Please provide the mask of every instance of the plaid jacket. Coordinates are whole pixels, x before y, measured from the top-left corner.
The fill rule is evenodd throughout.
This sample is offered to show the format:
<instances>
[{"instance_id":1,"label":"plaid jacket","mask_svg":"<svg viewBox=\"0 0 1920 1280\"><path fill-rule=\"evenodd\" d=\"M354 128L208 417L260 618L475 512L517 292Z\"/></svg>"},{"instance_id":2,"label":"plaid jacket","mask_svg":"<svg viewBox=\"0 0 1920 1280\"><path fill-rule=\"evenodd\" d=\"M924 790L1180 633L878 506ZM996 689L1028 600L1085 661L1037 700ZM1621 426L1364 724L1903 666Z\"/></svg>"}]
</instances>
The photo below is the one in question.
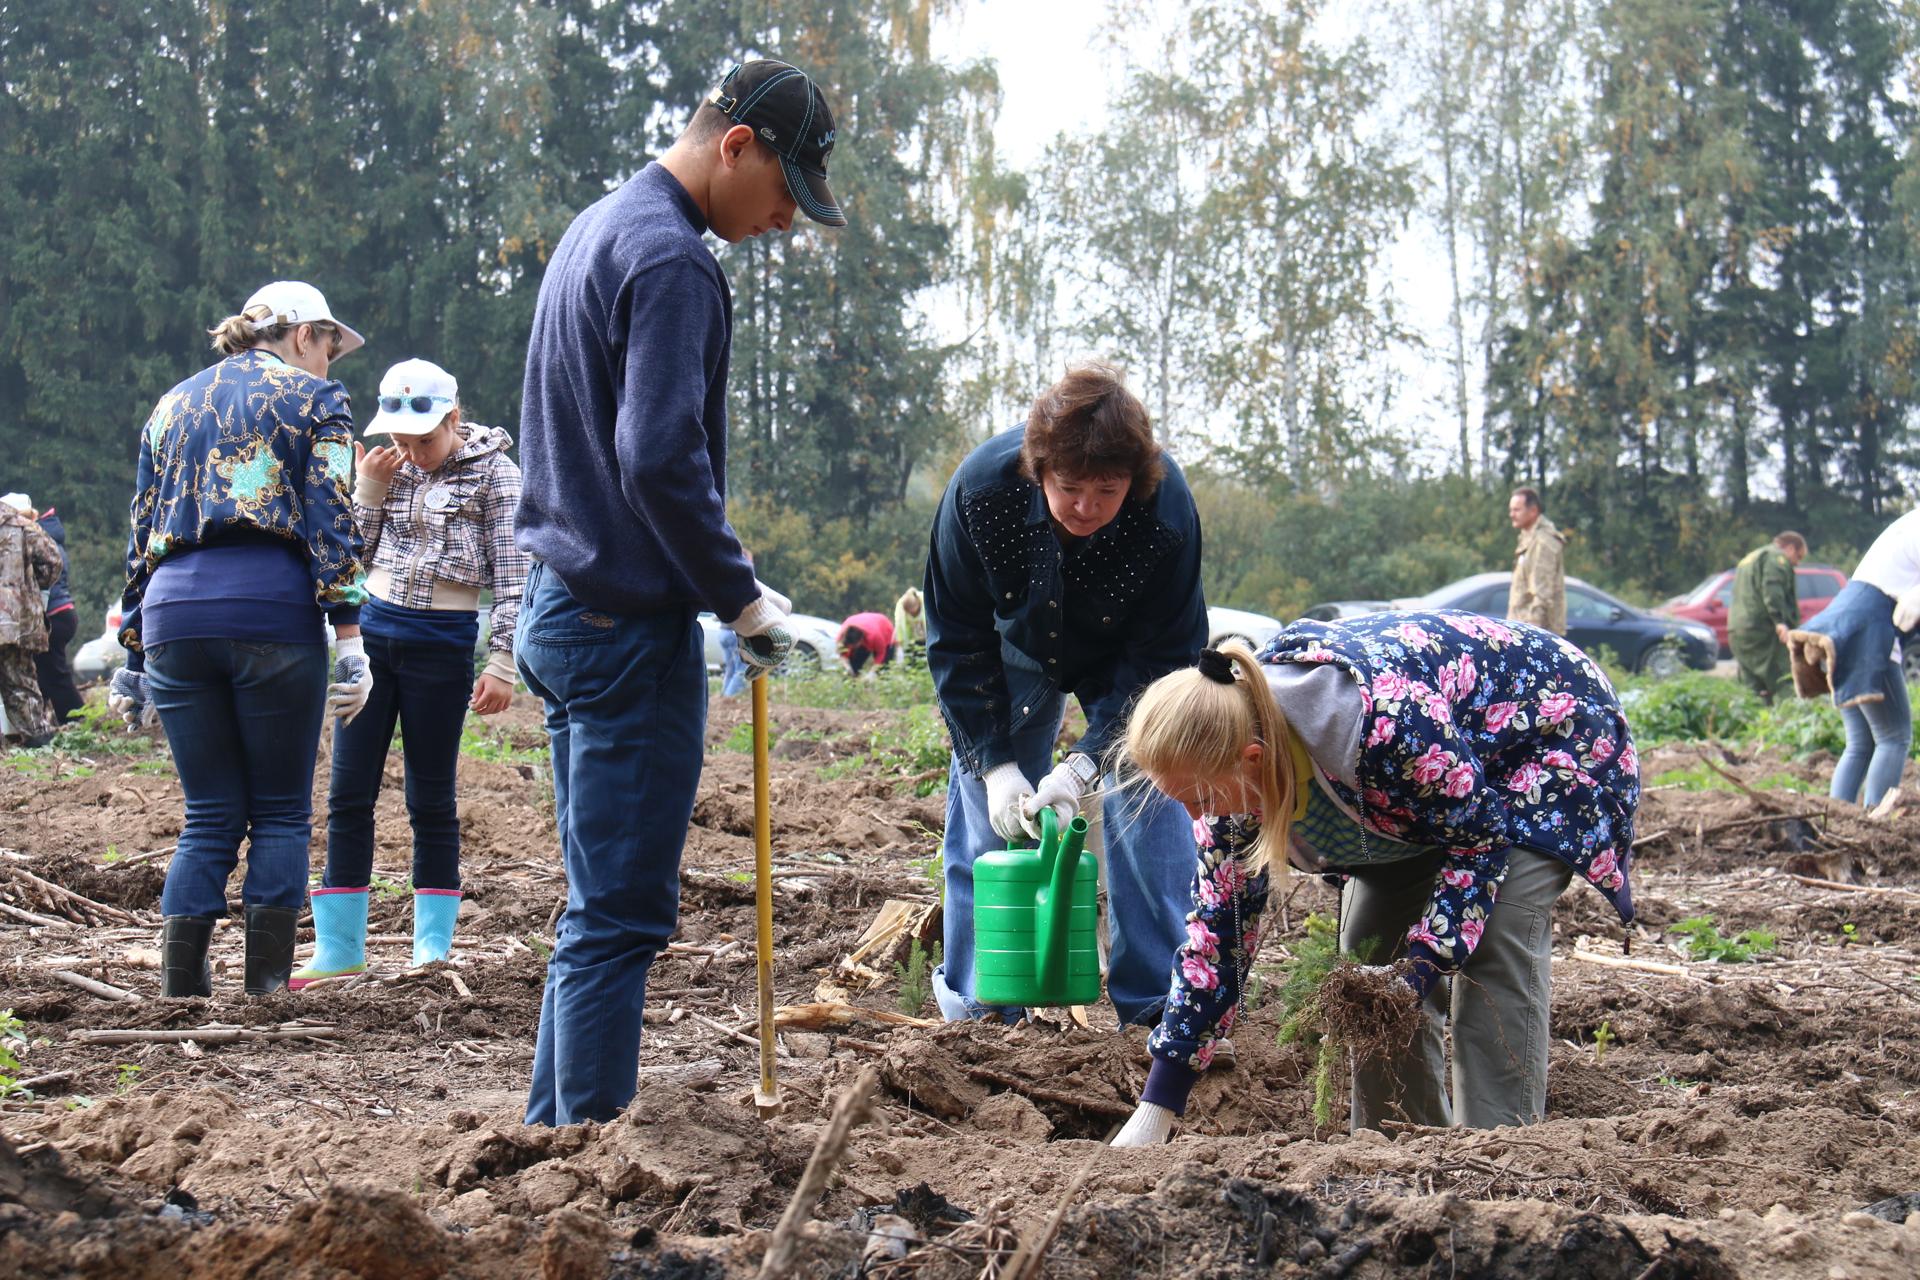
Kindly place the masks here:
<instances>
[{"instance_id":1,"label":"plaid jacket","mask_svg":"<svg viewBox=\"0 0 1920 1280\"><path fill-rule=\"evenodd\" d=\"M422 610L433 607L435 581L493 590L489 653L505 657L505 663L489 662L490 671L512 681L512 640L530 561L514 544L514 520L521 493L521 471L506 451L513 441L503 428L464 423L465 443L432 474L403 461L388 485L381 486L362 473L353 494L353 509L366 541L368 566L391 574L394 596L389 603Z\"/></svg>"},{"instance_id":2,"label":"plaid jacket","mask_svg":"<svg viewBox=\"0 0 1920 1280\"><path fill-rule=\"evenodd\" d=\"M352 418L348 395L340 382L317 377L257 348L227 357L176 386L159 401L142 429L127 555L121 643L131 654L141 654L140 605L154 569L167 556L249 528L276 535L305 548L313 577L315 602L330 612L364 602L361 535L348 502L347 485L352 472Z\"/></svg>"}]
</instances>

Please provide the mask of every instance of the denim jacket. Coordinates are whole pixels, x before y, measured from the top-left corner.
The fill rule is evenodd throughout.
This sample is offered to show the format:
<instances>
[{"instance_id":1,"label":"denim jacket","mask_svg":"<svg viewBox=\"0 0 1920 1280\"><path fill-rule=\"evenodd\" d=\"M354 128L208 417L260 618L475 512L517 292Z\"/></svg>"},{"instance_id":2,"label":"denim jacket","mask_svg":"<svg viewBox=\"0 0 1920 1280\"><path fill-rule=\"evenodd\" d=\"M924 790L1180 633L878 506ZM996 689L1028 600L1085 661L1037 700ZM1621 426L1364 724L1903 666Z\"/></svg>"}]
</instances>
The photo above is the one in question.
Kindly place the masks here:
<instances>
[{"instance_id":1,"label":"denim jacket","mask_svg":"<svg viewBox=\"0 0 1920 1280\"><path fill-rule=\"evenodd\" d=\"M127 557L121 644L132 653L141 653L140 606L153 571L166 556L235 534L265 533L287 539L305 549L312 572L315 601L339 622L353 621L364 598L361 535L350 504L348 486L352 471L352 418L347 392L339 382L316 377L257 347L226 358L181 383L160 399L142 430Z\"/></svg>"},{"instance_id":2,"label":"denim jacket","mask_svg":"<svg viewBox=\"0 0 1920 1280\"><path fill-rule=\"evenodd\" d=\"M1063 548L1052 530L1043 490L1018 472L1024 425L995 436L970 454L950 481L936 516L925 583L928 661L957 756L976 775L1014 759L1011 737L1057 693L1075 693L1085 709L1088 726L1079 748L1101 760L1114 740L1137 691L1161 675L1193 663L1208 634L1200 577L1201 535L1195 504L1178 467L1169 458L1156 493L1144 501L1128 498L1113 521L1070 550Z\"/></svg>"}]
</instances>

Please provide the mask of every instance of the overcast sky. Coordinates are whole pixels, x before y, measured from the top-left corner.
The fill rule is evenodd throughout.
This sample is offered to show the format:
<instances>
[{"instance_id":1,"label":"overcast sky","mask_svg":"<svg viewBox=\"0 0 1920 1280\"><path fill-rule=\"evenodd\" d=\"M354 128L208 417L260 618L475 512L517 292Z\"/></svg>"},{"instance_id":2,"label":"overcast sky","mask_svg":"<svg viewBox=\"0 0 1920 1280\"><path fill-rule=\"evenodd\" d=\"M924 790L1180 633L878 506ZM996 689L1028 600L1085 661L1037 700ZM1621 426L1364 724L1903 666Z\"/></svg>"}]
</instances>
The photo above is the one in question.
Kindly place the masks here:
<instances>
[{"instance_id":1,"label":"overcast sky","mask_svg":"<svg viewBox=\"0 0 1920 1280\"><path fill-rule=\"evenodd\" d=\"M1004 99L995 134L1002 164L1023 169L1036 163L1056 134L1092 132L1106 122L1105 103L1125 73L1121 57L1114 52L1107 28L1109 0L971 0L935 39L937 53L955 63L983 55L996 61ZM1449 443L1456 438L1450 407L1450 376L1446 369L1448 297L1441 245L1417 217L1389 252L1382 269L1405 322L1429 343L1428 352L1403 351L1395 363L1404 380L1394 418L1408 429ZM1127 37L1142 42L1159 38L1155 30L1140 30ZM1331 22L1335 28L1348 25L1337 12Z\"/></svg>"}]
</instances>

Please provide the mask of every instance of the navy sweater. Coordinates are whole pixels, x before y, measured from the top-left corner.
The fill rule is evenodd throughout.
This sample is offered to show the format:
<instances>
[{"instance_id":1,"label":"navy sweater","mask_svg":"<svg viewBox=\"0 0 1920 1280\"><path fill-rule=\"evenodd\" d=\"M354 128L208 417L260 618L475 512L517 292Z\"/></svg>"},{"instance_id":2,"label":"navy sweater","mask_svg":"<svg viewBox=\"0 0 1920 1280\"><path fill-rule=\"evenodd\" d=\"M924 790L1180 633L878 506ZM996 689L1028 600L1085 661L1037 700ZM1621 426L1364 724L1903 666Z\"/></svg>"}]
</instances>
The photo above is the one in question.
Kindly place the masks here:
<instances>
[{"instance_id":1,"label":"navy sweater","mask_svg":"<svg viewBox=\"0 0 1920 1280\"><path fill-rule=\"evenodd\" d=\"M581 603L614 613L647 613L698 605L732 620L759 596L753 573L725 513L726 385L732 330L731 294L724 274L703 241L706 223L691 195L656 162L578 216L559 243L540 288L528 350L521 420L523 491L515 526L517 546L549 567Z\"/></svg>"}]
</instances>

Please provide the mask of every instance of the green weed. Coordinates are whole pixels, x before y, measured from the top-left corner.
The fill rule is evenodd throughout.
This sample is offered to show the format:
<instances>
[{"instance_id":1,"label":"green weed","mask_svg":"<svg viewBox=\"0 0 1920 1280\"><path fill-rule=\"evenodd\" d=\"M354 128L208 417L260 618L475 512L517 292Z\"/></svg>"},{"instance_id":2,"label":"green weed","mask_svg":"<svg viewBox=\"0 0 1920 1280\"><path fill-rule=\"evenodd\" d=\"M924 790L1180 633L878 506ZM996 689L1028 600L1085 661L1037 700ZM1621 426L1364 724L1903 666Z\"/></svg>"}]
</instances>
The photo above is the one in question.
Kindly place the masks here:
<instances>
[{"instance_id":1,"label":"green weed","mask_svg":"<svg viewBox=\"0 0 1920 1280\"><path fill-rule=\"evenodd\" d=\"M550 746L544 743L532 748L516 746L503 729L486 724L480 717L469 715L463 726L459 753L474 759L506 764L544 766L550 759ZM392 750L402 750L402 745L397 736Z\"/></svg>"},{"instance_id":2,"label":"green weed","mask_svg":"<svg viewBox=\"0 0 1920 1280\"><path fill-rule=\"evenodd\" d=\"M127 1063L116 1064L116 1079L115 1092L117 1096L127 1094L132 1089L143 1069L142 1065Z\"/></svg>"},{"instance_id":3,"label":"green weed","mask_svg":"<svg viewBox=\"0 0 1920 1280\"><path fill-rule=\"evenodd\" d=\"M20 1088L18 1080L21 1067L16 1046L24 1047L27 1043L24 1025L9 1009L0 1010L0 1098L16 1096L31 1096L31 1092Z\"/></svg>"},{"instance_id":4,"label":"green weed","mask_svg":"<svg viewBox=\"0 0 1920 1280\"><path fill-rule=\"evenodd\" d=\"M1722 936L1712 916L1696 916L1681 920L1673 929L1685 938L1690 959L1723 963L1750 963L1755 956L1773 951L1777 941L1775 933L1759 930L1745 931L1733 938Z\"/></svg>"},{"instance_id":5,"label":"green weed","mask_svg":"<svg viewBox=\"0 0 1920 1280\"><path fill-rule=\"evenodd\" d=\"M1595 1066L1602 1065L1608 1048L1615 1038L1610 1027L1610 1021L1603 1020L1593 1037L1594 1043Z\"/></svg>"},{"instance_id":6,"label":"green weed","mask_svg":"<svg viewBox=\"0 0 1920 1280\"><path fill-rule=\"evenodd\" d=\"M743 754L753 752L753 728L751 722L744 721L735 725L726 737L719 745L718 750ZM769 750L773 735L769 733Z\"/></svg>"},{"instance_id":7,"label":"green weed","mask_svg":"<svg viewBox=\"0 0 1920 1280\"><path fill-rule=\"evenodd\" d=\"M1651 778L1648 784L1652 786L1675 787L1690 791L1737 791L1735 784L1723 775L1715 772L1703 762L1681 769L1669 770ZM1745 780L1747 787L1756 790L1777 790L1811 794L1824 792L1824 787L1787 773L1775 773L1756 780Z\"/></svg>"},{"instance_id":8,"label":"green weed","mask_svg":"<svg viewBox=\"0 0 1920 1280\"><path fill-rule=\"evenodd\" d=\"M110 843L108 850L102 856L102 863L111 865L122 860L123 856L115 843Z\"/></svg>"},{"instance_id":9,"label":"green weed","mask_svg":"<svg viewBox=\"0 0 1920 1280\"><path fill-rule=\"evenodd\" d=\"M909 1016L917 1016L931 997L931 973L942 961L942 946L938 941L932 943L930 950L919 938L912 939L908 960L903 964L896 962L895 972L899 982L898 1009Z\"/></svg>"},{"instance_id":10,"label":"green weed","mask_svg":"<svg viewBox=\"0 0 1920 1280\"><path fill-rule=\"evenodd\" d=\"M551 945L538 935L530 933L523 938L526 945L544 960L550 958L552 951Z\"/></svg>"},{"instance_id":11,"label":"green weed","mask_svg":"<svg viewBox=\"0 0 1920 1280\"><path fill-rule=\"evenodd\" d=\"M403 882L375 873L370 876L370 888L381 897L387 899L403 899L411 895L410 882Z\"/></svg>"}]
</instances>

